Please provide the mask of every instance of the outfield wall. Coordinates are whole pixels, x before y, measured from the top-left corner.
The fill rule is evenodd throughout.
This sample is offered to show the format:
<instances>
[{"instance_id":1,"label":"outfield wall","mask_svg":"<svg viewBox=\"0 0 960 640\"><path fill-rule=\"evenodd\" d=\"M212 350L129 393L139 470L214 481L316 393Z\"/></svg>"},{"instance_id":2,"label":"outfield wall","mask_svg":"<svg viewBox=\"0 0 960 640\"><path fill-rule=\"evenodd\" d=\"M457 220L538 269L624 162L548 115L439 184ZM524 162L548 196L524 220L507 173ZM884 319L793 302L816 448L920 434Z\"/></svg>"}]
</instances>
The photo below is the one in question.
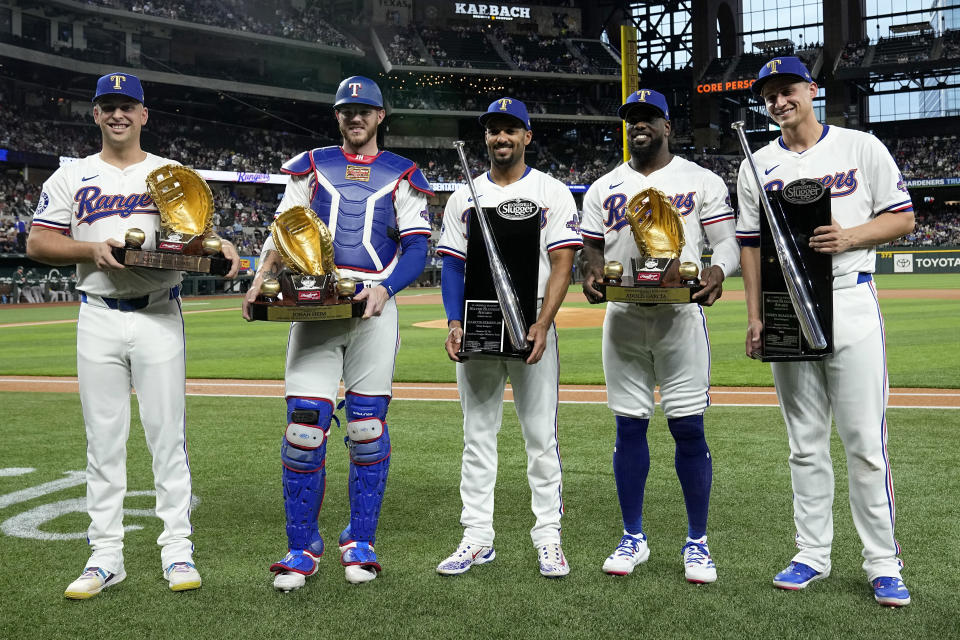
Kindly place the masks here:
<instances>
[{"instance_id":1,"label":"outfield wall","mask_svg":"<svg viewBox=\"0 0 960 640\"><path fill-rule=\"evenodd\" d=\"M955 274L960 273L960 246L943 246L934 248L925 248L901 247L877 251L877 264L876 273L882 274L899 273L948 273Z\"/></svg>"}]
</instances>

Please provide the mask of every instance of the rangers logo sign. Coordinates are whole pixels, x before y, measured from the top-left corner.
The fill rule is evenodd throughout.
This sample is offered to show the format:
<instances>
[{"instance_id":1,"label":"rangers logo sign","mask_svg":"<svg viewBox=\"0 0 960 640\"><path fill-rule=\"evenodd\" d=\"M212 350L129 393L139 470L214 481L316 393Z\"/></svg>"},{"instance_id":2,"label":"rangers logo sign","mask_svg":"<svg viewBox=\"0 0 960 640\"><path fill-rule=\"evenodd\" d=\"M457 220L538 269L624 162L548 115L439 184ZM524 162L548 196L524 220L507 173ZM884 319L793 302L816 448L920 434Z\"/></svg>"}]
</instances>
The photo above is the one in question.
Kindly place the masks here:
<instances>
[{"instance_id":1,"label":"rangers logo sign","mask_svg":"<svg viewBox=\"0 0 960 640\"><path fill-rule=\"evenodd\" d=\"M817 200L823 195L825 188L819 181L805 178L789 183L782 191L784 199L793 204L800 205L809 203Z\"/></svg>"},{"instance_id":2,"label":"rangers logo sign","mask_svg":"<svg viewBox=\"0 0 960 640\"><path fill-rule=\"evenodd\" d=\"M370 180L371 170L370 166L364 166L350 165L348 164L346 168L345 178L349 180L362 181L367 182Z\"/></svg>"},{"instance_id":3,"label":"rangers logo sign","mask_svg":"<svg viewBox=\"0 0 960 640\"><path fill-rule=\"evenodd\" d=\"M524 220L540 213L540 206L532 201L519 198L501 202L497 207L497 214L502 218L509 220Z\"/></svg>"}]
</instances>

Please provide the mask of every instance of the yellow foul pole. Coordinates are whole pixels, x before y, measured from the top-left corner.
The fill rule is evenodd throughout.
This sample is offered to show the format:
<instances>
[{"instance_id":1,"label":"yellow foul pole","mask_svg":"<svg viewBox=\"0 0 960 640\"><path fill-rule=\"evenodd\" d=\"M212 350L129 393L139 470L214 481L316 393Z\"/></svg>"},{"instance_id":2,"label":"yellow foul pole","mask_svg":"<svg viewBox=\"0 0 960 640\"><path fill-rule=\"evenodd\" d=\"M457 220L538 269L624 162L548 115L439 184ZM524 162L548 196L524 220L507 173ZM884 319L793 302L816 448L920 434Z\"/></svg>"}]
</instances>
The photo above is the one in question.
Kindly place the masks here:
<instances>
[{"instance_id":1,"label":"yellow foul pole","mask_svg":"<svg viewBox=\"0 0 960 640\"><path fill-rule=\"evenodd\" d=\"M629 96L638 90L637 29L631 25L620 25L620 37L622 100L623 104ZM630 158L627 146L627 138L626 127L622 125L623 161L628 162Z\"/></svg>"}]
</instances>

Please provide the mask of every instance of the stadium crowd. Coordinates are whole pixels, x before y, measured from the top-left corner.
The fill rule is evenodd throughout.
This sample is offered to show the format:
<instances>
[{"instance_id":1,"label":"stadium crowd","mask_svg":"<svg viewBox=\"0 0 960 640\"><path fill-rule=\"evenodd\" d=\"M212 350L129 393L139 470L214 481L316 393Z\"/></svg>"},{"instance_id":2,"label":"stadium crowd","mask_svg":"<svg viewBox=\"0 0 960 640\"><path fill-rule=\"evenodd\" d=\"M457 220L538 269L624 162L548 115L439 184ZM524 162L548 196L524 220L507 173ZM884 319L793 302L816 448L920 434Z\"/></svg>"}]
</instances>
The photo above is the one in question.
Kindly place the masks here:
<instances>
[{"instance_id":1,"label":"stadium crowd","mask_svg":"<svg viewBox=\"0 0 960 640\"><path fill-rule=\"evenodd\" d=\"M302 11L291 5L272 3L273 13L267 8L258 15L250 14L250 3L243 0L195 0L190 2L174 0L87 0L87 4L99 5L147 15L226 28L232 30L262 34L320 43L325 45L362 51L357 42L332 24L339 17L327 3L317 0L308 1ZM363 26L357 17L345 26L356 29Z\"/></svg>"}]
</instances>

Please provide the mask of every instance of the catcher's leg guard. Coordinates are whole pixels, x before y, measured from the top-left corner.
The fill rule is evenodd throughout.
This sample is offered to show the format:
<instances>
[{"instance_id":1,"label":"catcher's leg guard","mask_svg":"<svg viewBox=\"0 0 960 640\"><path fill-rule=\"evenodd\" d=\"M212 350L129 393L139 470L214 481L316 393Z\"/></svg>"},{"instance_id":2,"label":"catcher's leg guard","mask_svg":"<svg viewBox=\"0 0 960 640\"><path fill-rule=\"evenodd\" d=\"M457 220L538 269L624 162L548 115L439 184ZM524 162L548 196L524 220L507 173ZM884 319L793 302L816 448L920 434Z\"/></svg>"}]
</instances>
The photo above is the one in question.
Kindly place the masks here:
<instances>
[{"instance_id":1,"label":"catcher's leg guard","mask_svg":"<svg viewBox=\"0 0 960 640\"><path fill-rule=\"evenodd\" d=\"M290 551L301 550L316 558L322 554L324 545L318 530L317 521L325 490L325 457L327 436L333 415L333 405L329 400L297 397L287 398L288 415L288 425L282 442L281 455L283 466L283 481L288 541ZM278 570L304 571L306 562L297 562L298 566L282 567ZM283 561L273 566L283 565Z\"/></svg>"},{"instance_id":2,"label":"catcher's leg guard","mask_svg":"<svg viewBox=\"0 0 960 640\"><path fill-rule=\"evenodd\" d=\"M389 459L391 450L387 426L385 419L390 398L386 396L364 396L349 392L345 396L347 422L347 436L345 440L350 455L349 490L351 510L350 524L341 537L341 545L357 542L364 542L373 545L389 467Z\"/></svg>"}]
</instances>

